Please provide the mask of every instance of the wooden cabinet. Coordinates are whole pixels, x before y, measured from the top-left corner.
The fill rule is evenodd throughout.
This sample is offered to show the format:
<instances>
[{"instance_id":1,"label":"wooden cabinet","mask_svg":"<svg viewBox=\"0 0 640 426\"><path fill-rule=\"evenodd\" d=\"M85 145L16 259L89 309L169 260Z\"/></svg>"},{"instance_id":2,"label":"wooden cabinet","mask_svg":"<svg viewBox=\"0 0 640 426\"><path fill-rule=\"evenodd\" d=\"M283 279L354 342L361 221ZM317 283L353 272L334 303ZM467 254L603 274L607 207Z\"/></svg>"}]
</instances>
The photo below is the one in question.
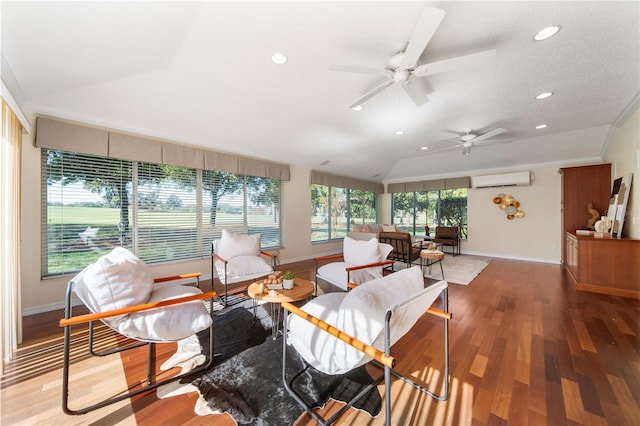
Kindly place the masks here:
<instances>
[{"instance_id":1,"label":"wooden cabinet","mask_svg":"<svg viewBox=\"0 0 640 426\"><path fill-rule=\"evenodd\" d=\"M595 165L562 168L558 171L562 175L561 194L561 241L563 241L562 260L565 267L567 258L565 233L569 232L575 234L575 230L585 228L590 215L587 209L588 203L593 203L594 208L599 211L601 215L606 215L611 193L611 165L607 163Z\"/></svg>"},{"instance_id":2,"label":"wooden cabinet","mask_svg":"<svg viewBox=\"0 0 640 426\"><path fill-rule=\"evenodd\" d=\"M572 277L575 282L579 282L578 267L578 242L576 237L570 233L566 233L565 240L566 253L565 266L572 276Z\"/></svg>"},{"instance_id":3,"label":"wooden cabinet","mask_svg":"<svg viewBox=\"0 0 640 426\"><path fill-rule=\"evenodd\" d=\"M627 297L640 298L640 240L627 238L597 238L585 236L577 236L567 233L565 240L567 252L565 265L576 285L576 289Z\"/></svg>"},{"instance_id":4,"label":"wooden cabinet","mask_svg":"<svg viewBox=\"0 0 640 426\"><path fill-rule=\"evenodd\" d=\"M611 164L599 164L579 167L560 168L559 172L562 176L561 194L562 252L562 263L576 284L576 289L629 297L640 298L640 240L627 238L595 238L591 236L576 235L576 230L585 227L590 216L587 207L590 202L599 211L601 216L606 215L611 193Z\"/></svg>"}]
</instances>

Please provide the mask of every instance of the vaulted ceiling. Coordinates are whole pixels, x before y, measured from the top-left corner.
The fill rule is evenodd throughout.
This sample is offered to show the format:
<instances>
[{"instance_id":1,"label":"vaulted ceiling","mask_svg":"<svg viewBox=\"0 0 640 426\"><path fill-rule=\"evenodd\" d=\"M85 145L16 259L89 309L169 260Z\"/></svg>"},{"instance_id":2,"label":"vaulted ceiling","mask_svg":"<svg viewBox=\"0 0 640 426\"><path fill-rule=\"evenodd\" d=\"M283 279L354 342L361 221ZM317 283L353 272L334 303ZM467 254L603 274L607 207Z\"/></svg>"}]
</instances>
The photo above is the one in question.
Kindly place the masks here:
<instances>
[{"instance_id":1,"label":"vaulted ceiling","mask_svg":"<svg viewBox=\"0 0 640 426\"><path fill-rule=\"evenodd\" d=\"M423 177L471 174L489 170L597 161L603 158L612 126L629 107L637 105L640 85L640 1L450 2L343 1L339 2L5 2L1 4L2 79L26 112L49 115L134 133L376 181L390 182ZM416 65L428 64L471 54L495 50L493 59L421 77L410 76L411 90L429 101L417 107L400 82L394 83L362 104L364 108L357 113L349 108L373 88L391 78L383 72L390 58L403 49L415 33L428 30L422 17L425 7L436 7L446 12L427 44ZM488 144L472 146L467 156L458 144L465 133L480 135L498 128L505 129ZM561 28L555 36L543 41L533 41L535 33L553 24ZM331 64L375 69L380 73L341 72L328 69ZM289 62L279 66L270 59L274 52L285 53ZM545 91L554 95L541 101L534 97Z\"/></svg>"}]
</instances>

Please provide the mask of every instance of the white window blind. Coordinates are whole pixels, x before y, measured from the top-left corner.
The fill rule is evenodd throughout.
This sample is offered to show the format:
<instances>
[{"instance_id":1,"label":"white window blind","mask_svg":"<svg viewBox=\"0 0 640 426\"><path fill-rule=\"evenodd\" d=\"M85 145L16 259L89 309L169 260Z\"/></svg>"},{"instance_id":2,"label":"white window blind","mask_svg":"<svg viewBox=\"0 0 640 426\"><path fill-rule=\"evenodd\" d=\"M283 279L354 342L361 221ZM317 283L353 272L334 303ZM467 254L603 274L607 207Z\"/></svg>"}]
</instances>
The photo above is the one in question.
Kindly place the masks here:
<instances>
[{"instance_id":1,"label":"white window blind","mask_svg":"<svg viewBox=\"0 0 640 426\"><path fill-rule=\"evenodd\" d=\"M133 235L135 250L139 257L150 263L154 263L187 259L199 257L201 253L198 241L196 170L184 167L161 165L146 163L137 163L137 211Z\"/></svg>"},{"instance_id":2,"label":"white window blind","mask_svg":"<svg viewBox=\"0 0 640 426\"><path fill-rule=\"evenodd\" d=\"M54 150L42 149L43 204L42 237L42 263L43 275L54 275L82 269L101 255L107 253L115 246L122 245L130 248L132 168L132 162L129 161Z\"/></svg>"},{"instance_id":3,"label":"white window blind","mask_svg":"<svg viewBox=\"0 0 640 426\"><path fill-rule=\"evenodd\" d=\"M42 234L43 238L42 251L43 276L68 273L80 270L116 246L126 246L147 263L167 262L186 259L209 257L212 239L220 237L222 227L241 233L262 233L262 248L282 247L280 199L281 180L162 164L136 162L49 149L42 149L42 182L43 206Z\"/></svg>"}]
</instances>

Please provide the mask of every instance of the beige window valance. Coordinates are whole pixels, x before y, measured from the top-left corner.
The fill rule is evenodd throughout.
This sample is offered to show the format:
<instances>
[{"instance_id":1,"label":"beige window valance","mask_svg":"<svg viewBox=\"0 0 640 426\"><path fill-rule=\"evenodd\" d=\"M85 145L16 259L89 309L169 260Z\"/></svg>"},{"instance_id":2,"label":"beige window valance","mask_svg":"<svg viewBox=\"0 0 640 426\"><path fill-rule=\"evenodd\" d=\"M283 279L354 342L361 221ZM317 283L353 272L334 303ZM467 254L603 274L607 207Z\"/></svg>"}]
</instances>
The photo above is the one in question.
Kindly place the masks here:
<instances>
[{"instance_id":1,"label":"beige window valance","mask_svg":"<svg viewBox=\"0 0 640 426\"><path fill-rule=\"evenodd\" d=\"M284 181L290 181L290 170L288 165L269 162L222 152L187 146L164 141L118 133L110 130L95 128L74 123L66 122L44 117L37 117L35 142L37 147L58 149L86 154L153 163L172 165L197 169L212 170L262 177L278 179Z\"/></svg>"},{"instance_id":2,"label":"beige window valance","mask_svg":"<svg viewBox=\"0 0 640 426\"><path fill-rule=\"evenodd\" d=\"M350 189L368 191L380 194L384 192L384 185L380 183L367 181L354 178L331 174L313 170L310 173L310 184L315 184L341 188L346 188Z\"/></svg>"},{"instance_id":3,"label":"beige window valance","mask_svg":"<svg viewBox=\"0 0 640 426\"><path fill-rule=\"evenodd\" d=\"M457 177L455 178L450 178L422 181L399 183L392 183L388 184L387 191L388 193L411 192L416 192L440 190L448 189L469 188L470 186L470 177Z\"/></svg>"}]
</instances>

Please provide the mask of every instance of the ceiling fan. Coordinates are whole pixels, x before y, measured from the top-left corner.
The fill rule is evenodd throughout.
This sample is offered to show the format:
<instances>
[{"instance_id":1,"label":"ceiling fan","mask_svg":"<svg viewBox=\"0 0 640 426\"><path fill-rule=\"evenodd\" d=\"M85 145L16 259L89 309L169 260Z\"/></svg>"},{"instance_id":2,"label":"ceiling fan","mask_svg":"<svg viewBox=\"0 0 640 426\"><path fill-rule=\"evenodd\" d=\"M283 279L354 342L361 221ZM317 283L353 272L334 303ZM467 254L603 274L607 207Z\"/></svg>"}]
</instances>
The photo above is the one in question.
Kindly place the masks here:
<instances>
[{"instance_id":1,"label":"ceiling fan","mask_svg":"<svg viewBox=\"0 0 640 426\"><path fill-rule=\"evenodd\" d=\"M426 7L421 14L413 33L405 49L392 56L388 61L384 70L353 66L332 64L327 68L331 71L351 72L369 74L381 74L385 76L385 81L373 88L350 106L352 109L359 106L394 83L400 84L404 90L416 105L420 106L426 103L428 99L422 88L415 84L413 80L451 70L485 65L491 62L496 54L496 50L490 50L431 63L418 65L417 62L446 14L444 10L430 7Z\"/></svg>"},{"instance_id":2,"label":"ceiling fan","mask_svg":"<svg viewBox=\"0 0 640 426\"><path fill-rule=\"evenodd\" d=\"M432 150L428 150L429 155L430 154L446 152L456 150L462 148L462 155L468 155L473 147L483 146L498 143L505 143L509 141L505 140L492 140L492 138L506 131L505 129L500 128L496 128L483 134L472 133L470 129L469 129L458 138L452 140L456 142L456 144L439 148Z\"/></svg>"}]
</instances>

